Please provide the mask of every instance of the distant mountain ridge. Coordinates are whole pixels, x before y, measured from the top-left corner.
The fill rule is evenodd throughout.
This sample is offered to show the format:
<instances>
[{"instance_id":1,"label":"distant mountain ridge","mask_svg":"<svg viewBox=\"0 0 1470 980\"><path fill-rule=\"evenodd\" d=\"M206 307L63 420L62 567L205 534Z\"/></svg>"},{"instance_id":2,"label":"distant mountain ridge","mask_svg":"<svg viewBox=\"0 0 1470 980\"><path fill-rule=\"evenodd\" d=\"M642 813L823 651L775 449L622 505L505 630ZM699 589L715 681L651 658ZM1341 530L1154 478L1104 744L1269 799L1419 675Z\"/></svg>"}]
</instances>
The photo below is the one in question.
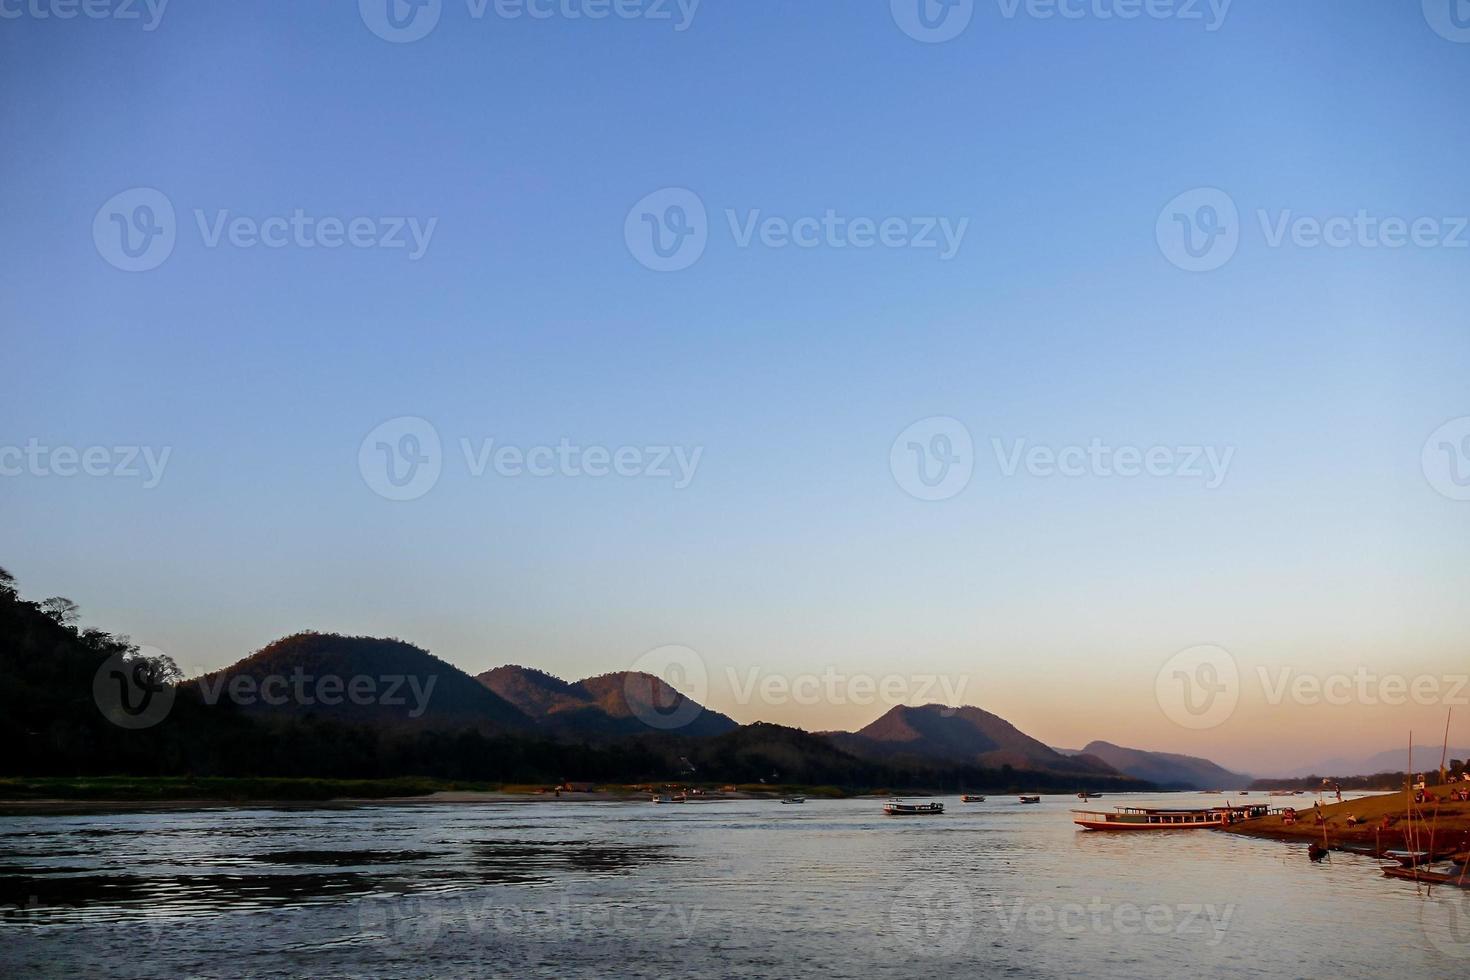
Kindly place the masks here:
<instances>
[{"instance_id":1,"label":"distant mountain ridge","mask_svg":"<svg viewBox=\"0 0 1470 980\"><path fill-rule=\"evenodd\" d=\"M706 737L727 733L740 727L734 720L691 699L656 676L639 672L613 672L570 683L541 670L515 665L507 665L484 672L476 678L482 685L549 729L560 734L585 737L610 737L665 730L692 737Z\"/></svg>"},{"instance_id":2,"label":"distant mountain ridge","mask_svg":"<svg viewBox=\"0 0 1470 980\"><path fill-rule=\"evenodd\" d=\"M820 784L863 792L1142 790L1150 787L1087 755L1067 759L988 711L937 705L893 708L859 733L822 734L762 723L740 726L649 674L623 671L571 683L530 668L497 669L482 682L419 647L396 639L303 632L273 642L230 666L186 681L167 656L146 656L125 639L77 625L75 605L58 596L38 603L22 599L10 574L0 573L0 685L13 694L9 712L0 712L0 741L14 748L11 769L25 776L87 773L160 776L375 780L417 776L521 785L567 780L625 784L670 781ZM554 738L580 726L612 731L610 738Z\"/></svg>"},{"instance_id":3,"label":"distant mountain ridge","mask_svg":"<svg viewBox=\"0 0 1470 980\"><path fill-rule=\"evenodd\" d=\"M909 758L994 769L1005 767L1042 772L1114 776L1119 773L1104 762L1086 755L1066 756L1026 734L1001 717L973 706L956 708L935 704L920 706L896 706L857 733L825 733L838 747L861 757L880 759Z\"/></svg>"},{"instance_id":4,"label":"distant mountain ridge","mask_svg":"<svg viewBox=\"0 0 1470 980\"><path fill-rule=\"evenodd\" d=\"M1251 776L1232 772L1207 759L1185 755L1128 748L1100 740L1089 743L1080 753L1097 758L1120 772L1156 784L1162 789L1199 790L1244 787L1250 783Z\"/></svg>"},{"instance_id":5,"label":"distant mountain ridge","mask_svg":"<svg viewBox=\"0 0 1470 980\"><path fill-rule=\"evenodd\" d=\"M1364 776L1387 772L1407 772L1410 767L1410 748L1406 745L1367 756L1337 757L1311 764L1297 766L1277 774L1284 778L1297 778L1314 775L1326 777ZM1437 771L1444 750L1443 745L1415 745L1412 751L1412 763L1415 772ZM1447 761L1451 759L1470 759L1470 748L1451 747L1445 757Z\"/></svg>"}]
</instances>

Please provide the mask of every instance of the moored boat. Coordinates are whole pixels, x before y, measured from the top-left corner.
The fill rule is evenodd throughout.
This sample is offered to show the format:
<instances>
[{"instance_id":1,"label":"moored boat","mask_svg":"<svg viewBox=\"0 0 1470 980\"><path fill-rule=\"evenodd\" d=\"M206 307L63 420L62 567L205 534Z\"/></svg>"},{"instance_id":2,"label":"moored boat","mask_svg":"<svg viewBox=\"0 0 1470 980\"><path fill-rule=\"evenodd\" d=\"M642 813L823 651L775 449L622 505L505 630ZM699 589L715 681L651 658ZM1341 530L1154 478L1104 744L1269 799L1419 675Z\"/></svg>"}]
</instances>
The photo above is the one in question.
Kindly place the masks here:
<instances>
[{"instance_id":1,"label":"moored boat","mask_svg":"<svg viewBox=\"0 0 1470 980\"><path fill-rule=\"evenodd\" d=\"M655 804L680 804L685 803L687 798L683 793L678 794L658 794L652 797L651 802Z\"/></svg>"},{"instance_id":2,"label":"moored boat","mask_svg":"<svg viewBox=\"0 0 1470 980\"><path fill-rule=\"evenodd\" d=\"M883 810L886 815L915 815L942 814L944 810L944 804L938 802L922 803L913 803L897 800L890 800L884 806Z\"/></svg>"},{"instance_id":3,"label":"moored boat","mask_svg":"<svg viewBox=\"0 0 1470 980\"><path fill-rule=\"evenodd\" d=\"M784 798L780 801L783 805L797 805L804 804L807 799L803 796L792 796Z\"/></svg>"},{"instance_id":4,"label":"moored boat","mask_svg":"<svg viewBox=\"0 0 1470 980\"><path fill-rule=\"evenodd\" d=\"M1042 798L1038 795L1021 795L1018 800L1022 804L1039 804Z\"/></svg>"},{"instance_id":5,"label":"moored boat","mask_svg":"<svg viewBox=\"0 0 1470 980\"><path fill-rule=\"evenodd\" d=\"M1266 815L1268 808L1263 805L1198 808L1165 808L1117 807L1113 812L1074 810L1074 823L1086 830L1124 831L1202 829L1223 827L1244 819Z\"/></svg>"},{"instance_id":6,"label":"moored boat","mask_svg":"<svg viewBox=\"0 0 1470 980\"><path fill-rule=\"evenodd\" d=\"M1414 867L1382 866L1384 876L1425 883L1453 885L1464 888L1470 888L1470 881L1465 868L1451 863L1435 867Z\"/></svg>"},{"instance_id":7,"label":"moored boat","mask_svg":"<svg viewBox=\"0 0 1470 980\"><path fill-rule=\"evenodd\" d=\"M979 803L986 802L986 796L982 795L966 794L961 796L961 801L964 803Z\"/></svg>"}]
</instances>

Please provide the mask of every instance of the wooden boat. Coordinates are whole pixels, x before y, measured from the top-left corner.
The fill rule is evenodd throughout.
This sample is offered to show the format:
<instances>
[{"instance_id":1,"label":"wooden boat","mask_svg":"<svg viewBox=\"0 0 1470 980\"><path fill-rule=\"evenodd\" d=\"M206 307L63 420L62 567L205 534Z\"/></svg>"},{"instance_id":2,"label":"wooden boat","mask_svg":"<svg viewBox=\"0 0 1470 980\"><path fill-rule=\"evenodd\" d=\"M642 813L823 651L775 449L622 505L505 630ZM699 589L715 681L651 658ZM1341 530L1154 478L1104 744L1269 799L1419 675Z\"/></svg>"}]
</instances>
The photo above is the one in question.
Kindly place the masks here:
<instances>
[{"instance_id":1,"label":"wooden boat","mask_svg":"<svg viewBox=\"0 0 1470 980\"><path fill-rule=\"evenodd\" d=\"M1098 793L1094 793L1084 790L1077 793L1077 798L1085 801L1089 799L1095 799L1100 798L1105 794Z\"/></svg>"},{"instance_id":2,"label":"wooden boat","mask_svg":"<svg viewBox=\"0 0 1470 980\"><path fill-rule=\"evenodd\" d=\"M1470 877L1466 876L1464 869L1452 866L1442 870L1393 866L1384 866L1382 869L1385 876L1405 880L1436 884L1456 885L1463 888L1470 888Z\"/></svg>"},{"instance_id":3,"label":"wooden boat","mask_svg":"<svg viewBox=\"0 0 1470 980\"><path fill-rule=\"evenodd\" d=\"M797 805L804 804L807 799L803 796L792 796L784 798L780 801L783 805Z\"/></svg>"},{"instance_id":4,"label":"wooden boat","mask_svg":"<svg viewBox=\"0 0 1470 980\"><path fill-rule=\"evenodd\" d=\"M986 796L980 795L965 794L961 796L961 801L964 803L977 803L986 802Z\"/></svg>"},{"instance_id":5,"label":"wooden boat","mask_svg":"<svg viewBox=\"0 0 1470 980\"><path fill-rule=\"evenodd\" d=\"M1042 798L1038 795L1021 795L1018 800L1022 804L1039 804Z\"/></svg>"},{"instance_id":6,"label":"wooden boat","mask_svg":"<svg viewBox=\"0 0 1470 980\"><path fill-rule=\"evenodd\" d=\"M1190 809L1119 807L1112 812L1075 810L1074 823L1087 830L1132 831L1197 829L1223 827L1247 817L1265 815L1268 809L1264 806L1235 806Z\"/></svg>"},{"instance_id":7,"label":"wooden boat","mask_svg":"<svg viewBox=\"0 0 1470 980\"><path fill-rule=\"evenodd\" d=\"M683 793L674 795L666 794L658 794L652 797L651 802L655 804L681 804L686 802L686 797Z\"/></svg>"},{"instance_id":8,"label":"wooden boat","mask_svg":"<svg viewBox=\"0 0 1470 980\"><path fill-rule=\"evenodd\" d=\"M890 800L884 806L883 810L886 815L917 815L940 814L944 813L944 805L938 802L922 803L910 803L897 800Z\"/></svg>"}]
</instances>

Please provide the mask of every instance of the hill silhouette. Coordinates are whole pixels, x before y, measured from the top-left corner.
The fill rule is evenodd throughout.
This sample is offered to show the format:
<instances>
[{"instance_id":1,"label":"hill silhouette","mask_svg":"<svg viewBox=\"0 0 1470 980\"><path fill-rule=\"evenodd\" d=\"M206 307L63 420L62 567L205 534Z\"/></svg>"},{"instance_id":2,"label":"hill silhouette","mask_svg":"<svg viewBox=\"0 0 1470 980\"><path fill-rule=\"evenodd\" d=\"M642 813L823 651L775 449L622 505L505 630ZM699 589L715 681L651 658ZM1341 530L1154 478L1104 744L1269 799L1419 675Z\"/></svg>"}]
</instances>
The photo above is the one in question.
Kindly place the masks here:
<instances>
[{"instance_id":1,"label":"hill silhouette","mask_svg":"<svg viewBox=\"0 0 1470 980\"><path fill-rule=\"evenodd\" d=\"M232 666L189 682L208 703L232 703L248 714L279 717L311 715L356 723L438 729L473 729L488 733L530 733L538 726L523 712L458 668L409 643L398 640L305 632L279 639Z\"/></svg>"},{"instance_id":2,"label":"hill silhouette","mask_svg":"<svg viewBox=\"0 0 1470 980\"><path fill-rule=\"evenodd\" d=\"M1050 772L1029 738L980 709L963 709L953 719L931 717L949 708L897 709L858 735L825 736L761 723L745 726L696 704L651 675L619 672L569 684L529 667L499 672L493 680L529 712L441 659L400 640L306 632L283 638L223 670L186 682L168 657L147 655L126 638L79 626L77 606L59 596L36 603L21 598L10 575L0 569L0 694L6 705L0 723L8 776L91 775L380 779L407 775L490 782L548 783L565 779L624 783L660 780L829 784L850 789L1010 789L1148 788L1086 760L1073 760L1071 771ZM146 710L126 695L129 682L159 693ZM685 725L665 730L654 724L670 714L693 714ZM597 738L567 739L566 731L609 729ZM855 739L866 752L851 751L841 742Z\"/></svg>"},{"instance_id":3,"label":"hill silhouette","mask_svg":"<svg viewBox=\"0 0 1470 980\"><path fill-rule=\"evenodd\" d=\"M1180 754L1157 752L1121 747L1105 741L1093 741L1081 751L1099 759L1121 772L1156 784L1165 789L1198 790L1244 787L1249 784L1251 777L1230 771L1207 759Z\"/></svg>"},{"instance_id":4,"label":"hill silhouette","mask_svg":"<svg viewBox=\"0 0 1470 980\"><path fill-rule=\"evenodd\" d=\"M943 763L989 769L1007 768L1057 774L1115 777L1120 774L1105 762L1084 756L1066 756L1024 733L1003 718L973 706L955 708L932 704L921 706L896 706L857 733L829 733L829 738L839 747L861 757L890 760L905 759L930 764Z\"/></svg>"},{"instance_id":5,"label":"hill silhouette","mask_svg":"<svg viewBox=\"0 0 1470 980\"><path fill-rule=\"evenodd\" d=\"M639 672L613 672L571 683L534 668L508 665L479 674L478 681L526 714L540 722L547 730L563 735L600 738L634 735L651 731L663 731L684 736L707 737L731 731L739 727L734 720L692 700L656 676Z\"/></svg>"}]
</instances>

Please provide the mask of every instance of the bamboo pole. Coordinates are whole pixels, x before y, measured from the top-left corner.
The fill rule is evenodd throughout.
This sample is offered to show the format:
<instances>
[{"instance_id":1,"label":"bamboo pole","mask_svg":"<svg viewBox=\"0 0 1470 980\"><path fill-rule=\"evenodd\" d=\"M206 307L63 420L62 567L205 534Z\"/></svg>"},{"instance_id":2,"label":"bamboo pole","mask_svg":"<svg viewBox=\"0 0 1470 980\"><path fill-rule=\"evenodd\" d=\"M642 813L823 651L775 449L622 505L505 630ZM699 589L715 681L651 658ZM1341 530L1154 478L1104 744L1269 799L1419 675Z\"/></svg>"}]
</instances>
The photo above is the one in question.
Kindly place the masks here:
<instances>
[{"instance_id":1,"label":"bamboo pole","mask_svg":"<svg viewBox=\"0 0 1470 980\"><path fill-rule=\"evenodd\" d=\"M1407 825L1404 833L1406 850L1409 852L1410 868L1416 883L1416 890L1418 885L1416 836L1414 823L1413 740L1412 729L1409 734L1405 795Z\"/></svg>"},{"instance_id":2,"label":"bamboo pole","mask_svg":"<svg viewBox=\"0 0 1470 980\"><path fill-rule=\"evenodd\" d=\"M1439 793L1434 793L1435 799L1431 823L1429 829L1428 860L1432 862L1435 855L1435 842L1437 831L1437 820L1440 807ZM1447 752L1449 730L1452 713L1452 708L1447 710L1447 719L1445 729L1441 760L1439 768L1440 786L1445 784L1444 775Z\"/></svg>"}]
</instances>

